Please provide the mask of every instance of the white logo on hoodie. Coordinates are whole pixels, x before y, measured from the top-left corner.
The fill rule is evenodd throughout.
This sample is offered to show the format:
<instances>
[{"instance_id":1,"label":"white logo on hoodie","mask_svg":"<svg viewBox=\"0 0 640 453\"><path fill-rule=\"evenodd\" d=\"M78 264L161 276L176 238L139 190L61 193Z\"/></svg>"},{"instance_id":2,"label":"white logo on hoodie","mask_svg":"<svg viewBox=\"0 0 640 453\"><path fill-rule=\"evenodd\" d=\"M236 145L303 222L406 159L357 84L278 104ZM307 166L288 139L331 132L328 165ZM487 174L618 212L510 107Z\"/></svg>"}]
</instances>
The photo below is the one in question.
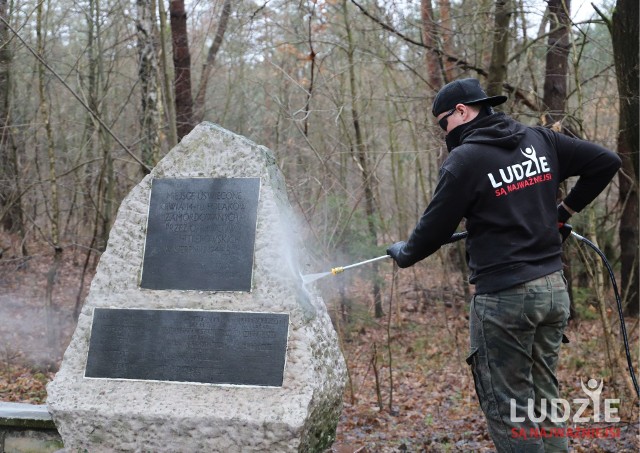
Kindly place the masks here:
<instances>
[{"instance_id":1,"label":"white logo on hoodie","mask_svg":"<svg viewBox=\"0 0 640 453\"><path fill-rule=\"evenodd\" d=\"M487 173L493 188L498 188L505 184L509 184L533 177L542 173L545 173L550 171L546 156L537 157L535 149L532 145L524 150L520 149L521 153L528 159L516 164L503 168L499 169L499 179L496 179L493 173Z\"/></svg>"}]
</instances>

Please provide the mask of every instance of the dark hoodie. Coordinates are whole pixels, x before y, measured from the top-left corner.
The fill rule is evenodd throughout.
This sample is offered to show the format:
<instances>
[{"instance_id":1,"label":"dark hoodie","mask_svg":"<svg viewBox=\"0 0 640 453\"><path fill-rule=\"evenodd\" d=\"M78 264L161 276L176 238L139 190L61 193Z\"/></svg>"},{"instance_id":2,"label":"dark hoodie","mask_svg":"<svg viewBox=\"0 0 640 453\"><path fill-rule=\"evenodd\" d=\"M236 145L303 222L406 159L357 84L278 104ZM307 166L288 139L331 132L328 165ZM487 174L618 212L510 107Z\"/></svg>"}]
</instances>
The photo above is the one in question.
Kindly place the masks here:
<instances>
[{"instance_id":1,"label":"dark hoodie","mask_svg":"<svg viewBox=\"0 0 640 453\"><path fill-rule=\"evenodd\" d=\"M564 202L578 213L605 188L620 167L621 161L616 154L596 144L568 137L541 127L528 127L501 113L496 113L480 119L461 134L460 145L453 149L441 168L439 181L432 200L420 219L415 229L397 257L399 267L408 267L438 250L454 233L462 218L466 218L468 264L471 271L470 282L475 284L477 294L496 292L543 276L561 269L561 239L558 229L557 197L559 183L571 176L580 176Z\"/></svg>"}]
</instances>

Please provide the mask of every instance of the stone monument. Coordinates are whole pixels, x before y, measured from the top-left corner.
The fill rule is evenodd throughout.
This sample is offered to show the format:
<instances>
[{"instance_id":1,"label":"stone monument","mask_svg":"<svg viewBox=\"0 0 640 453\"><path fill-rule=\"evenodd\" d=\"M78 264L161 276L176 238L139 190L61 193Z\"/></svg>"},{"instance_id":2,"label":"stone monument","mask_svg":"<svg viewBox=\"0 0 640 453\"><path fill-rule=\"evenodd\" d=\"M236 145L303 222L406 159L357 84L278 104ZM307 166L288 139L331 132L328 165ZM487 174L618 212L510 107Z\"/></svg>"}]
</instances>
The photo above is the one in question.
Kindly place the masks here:
<instances>
[{"instance_id":1,"label":"stone monument","mask_svg":"<svg viewBox=\"0 0 640 453\"><path fill-rule=\"evenodd\" d=\"M346 368L334 330L322 300L303 284L300 271L305 263L282 177L271 151L210 123L202 123L165 157L123 200L60 370L48 387L48 408L68 451L275 452L312 452L325 450L334 439L346 378Z\"/></svg>"}]
</instances>

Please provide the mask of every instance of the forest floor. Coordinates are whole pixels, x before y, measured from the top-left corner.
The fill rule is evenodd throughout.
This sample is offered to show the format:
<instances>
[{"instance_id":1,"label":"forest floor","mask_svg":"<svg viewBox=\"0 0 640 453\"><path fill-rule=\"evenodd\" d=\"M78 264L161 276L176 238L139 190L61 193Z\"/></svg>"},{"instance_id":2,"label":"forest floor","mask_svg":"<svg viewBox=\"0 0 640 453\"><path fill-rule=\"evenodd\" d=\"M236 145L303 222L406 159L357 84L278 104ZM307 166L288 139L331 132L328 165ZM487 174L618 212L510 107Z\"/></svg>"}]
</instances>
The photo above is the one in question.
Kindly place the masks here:
<instances>
[{"instance_id":1,"label":"forest floor","mask_svg":"<svg viewBox=\"0 0 640 453\"><path fill-rule=\"evenodd\" d=\"M350 375L333 453L418 452L494 452L475 393L470 370L465 361L468 347L468 307L457 272L448 271L429 259L410 270L399 271L396 282L382 281L384 316L378 319L373 317L370 275L358 271L348 277L348 288L341 299L334 287L339 280L318 281L318 288L330 310L340 338ZM19 245L14 237L0 233L0 245L4 252L0 258L0 400L45 404L46 385L53 377L74 329L73 310L79 295L84 300L92 274L86 276L84 288L78 288L85 256L80 250L66 249L51 292L51 308L47 311L47 278L53 260L47 246L33 247L27 260L15 257ZM558 369L562 395L569 403L586 396L580 385L590 379L604 380L602 395L608 399L617 398L619 422L594 422L592 404L583 415L590 422L568 423L573 428L615 428L607 438L570 438L570 452L638 452L640 448L637 402L624 384L623 376L628 370L612 369L608 364L602 326L593 308L586 305L579 320L571 323L566 334L572 341L562 349ZM634 364L638 370L638 319L627 319ZM339 299L349 308L349 316L338 315ZM59 345L56 351L51 351L51 337ZM576 412L581 404L572 404L571 409ZM616 337L614 347L620 347L621 341ZM618 328L613 311L611 321Z\"/></svg>"}]
</instances>

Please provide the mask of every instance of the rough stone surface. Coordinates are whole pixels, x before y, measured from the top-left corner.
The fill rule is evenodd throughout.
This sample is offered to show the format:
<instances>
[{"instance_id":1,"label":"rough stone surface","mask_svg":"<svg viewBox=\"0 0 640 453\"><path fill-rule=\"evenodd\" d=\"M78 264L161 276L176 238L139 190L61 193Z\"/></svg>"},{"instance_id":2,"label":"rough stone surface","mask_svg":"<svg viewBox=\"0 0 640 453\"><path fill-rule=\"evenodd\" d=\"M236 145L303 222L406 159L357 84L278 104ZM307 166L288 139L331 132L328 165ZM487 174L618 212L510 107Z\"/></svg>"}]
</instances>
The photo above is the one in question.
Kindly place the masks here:
<instances>
[{"instance_id":1,"label":"rough stone surface","mask_svg":"<svg viewBox=\"0 0 640 453\"><path fill-rule=\"evenodd\" d=\"M77 327L56 377L48 386L48 407L68 451L85 450L92 452L108 451L237 452L321 451L332 442L340 411L347 371L334 330L322 300L303 286L300 274L305 258L301 253L283 180L272 153L267 149L210 123L202 123L165 157L130 193L122 203L78 321ZM277 388L84 378L91 327L92 312L95 307L122 308L221 310L287 313L291 316L283 387ZM216 292L140 289L139 284L144 248L147 214L152 178L191 178L196 177L221 178L261 177L251 292Z\"/></svg>"}]
</instances>

